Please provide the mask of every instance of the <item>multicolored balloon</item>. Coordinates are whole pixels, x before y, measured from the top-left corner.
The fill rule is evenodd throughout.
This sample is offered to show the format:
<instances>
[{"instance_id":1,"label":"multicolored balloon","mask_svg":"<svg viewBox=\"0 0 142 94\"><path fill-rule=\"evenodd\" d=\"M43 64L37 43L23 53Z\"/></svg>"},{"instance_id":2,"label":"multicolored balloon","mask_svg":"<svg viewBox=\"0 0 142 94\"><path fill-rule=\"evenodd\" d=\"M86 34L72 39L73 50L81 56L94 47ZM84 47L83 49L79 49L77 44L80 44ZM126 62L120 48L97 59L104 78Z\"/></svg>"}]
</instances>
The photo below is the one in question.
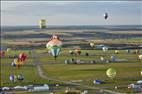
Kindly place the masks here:
<instances>
[{"instance_id":1,"label":"multicolored balloon","mask_svg":"<svg viewBox=\"0 0 142 94\"><path fill-rule=\"evenodd\" d=\"M16 65L19 69L21 66L22 64L23 66L24 61L22 61L18 58L15 58L13 63L16 64Z\"/></svg>"},{"instance_id":2,"label":"multicolored balloon","mask_svg":"<svg viewBox=\"0 0 142 94\"><path fill-rule=\"evenodd\" d=\"M116 74L116 70L113 68L109 68L108 70L107 68L106 74L108 77L112 79L115 78Z\"/></svg>"},{"instance_id":3,"label":"multicolored balloon","mask_svg":"<svg viewBox=\"0 0 142 94\"><path fill-rule=\"evenodd\" d=\"M46 45L46 47L51 53L54 57L56 59L59 54L61 50L62 43L59 38L58 36L54 35L53 35L51 39Z\"/></svg>"},{"instance_id":4,"label":"multicolored balloon","mask_svg":"<svg viewBox=\"0 0 142 94\"><path fill-rule=\"evenodd\" d=\"M28 56L24 53L20 53L18 58L22 61L25 61L27 57Z\"/></svg>"}]
</instances>

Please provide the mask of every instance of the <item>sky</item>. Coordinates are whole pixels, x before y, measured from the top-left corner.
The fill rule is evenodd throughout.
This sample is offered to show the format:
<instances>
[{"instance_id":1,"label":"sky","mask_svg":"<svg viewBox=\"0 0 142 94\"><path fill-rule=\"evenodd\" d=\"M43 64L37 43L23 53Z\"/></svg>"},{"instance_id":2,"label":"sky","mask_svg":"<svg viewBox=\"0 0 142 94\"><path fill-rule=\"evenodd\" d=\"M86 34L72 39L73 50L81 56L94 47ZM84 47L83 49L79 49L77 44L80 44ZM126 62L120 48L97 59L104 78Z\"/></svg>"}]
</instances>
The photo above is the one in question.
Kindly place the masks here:
<instances>
[{"instance_id":1,"label":"sky","mask_svg":"<svg viewBox=\"0 0 142 94\"><path fill-rule=\"evenodd\" d=\"M40 23L38 23L40 19L46 19L47 21L47 25L141 25L142 23L142 1L1 1L1 25L4 26L15 26L20 25L18 26L25 25L37 25ZM108 18L106 21L103 16L106 11L108 14Z\"/></svg>"}]
</instances>

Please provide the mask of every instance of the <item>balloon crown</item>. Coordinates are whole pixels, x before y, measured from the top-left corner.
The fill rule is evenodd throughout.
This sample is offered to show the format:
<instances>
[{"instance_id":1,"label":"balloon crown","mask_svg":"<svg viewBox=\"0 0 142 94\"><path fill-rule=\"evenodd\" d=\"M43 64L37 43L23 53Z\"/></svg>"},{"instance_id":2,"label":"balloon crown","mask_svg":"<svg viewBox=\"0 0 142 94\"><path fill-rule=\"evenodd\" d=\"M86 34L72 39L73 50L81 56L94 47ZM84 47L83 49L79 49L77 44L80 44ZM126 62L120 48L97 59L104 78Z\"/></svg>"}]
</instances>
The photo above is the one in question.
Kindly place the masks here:
<instances>
[{"instance_id":1,"label":"balloon crown","mask_svg":"<svg viewBox=\"0 0 142 94\"><path fill-rule=\"evenodd\" d=\"M60 38L56 35L54 35L53 34L52 39L58 39Z\"/></svg>"}]
</instances>

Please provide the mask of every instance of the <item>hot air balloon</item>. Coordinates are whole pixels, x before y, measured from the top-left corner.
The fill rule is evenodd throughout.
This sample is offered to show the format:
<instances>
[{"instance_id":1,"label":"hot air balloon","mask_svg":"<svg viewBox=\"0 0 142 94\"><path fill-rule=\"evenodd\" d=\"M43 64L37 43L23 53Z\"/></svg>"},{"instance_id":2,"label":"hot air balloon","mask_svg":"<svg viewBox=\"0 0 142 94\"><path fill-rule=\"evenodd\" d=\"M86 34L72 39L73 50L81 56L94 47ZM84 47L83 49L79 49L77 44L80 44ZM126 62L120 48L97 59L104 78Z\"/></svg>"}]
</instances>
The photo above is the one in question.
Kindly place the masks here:
<instances>
[{"instance_id":1,"label":"hot air balloon","mask_svg":"<svg viewBox=\"0 0 142 94\"><path fill-rule=\"evenodd\" d=\"M119 51L117 50L115 50L115 54L119 54Z\"/></svg>"},{"instance_id":2,"label":"hot air balloon","mask_svg":"<svg viewBox=\"0 0 142 94\"><path fill-rule=\"evenodd\" d=\"M24 80L24 76L21 74L20 73L17 77L17 80L21 81Z\"/></svg>"},{"instance_id":3,"label":"hot air balloon","mask_svg":"<svg viewBox=\"0 0 142 94\"><path fill-rule=\"evenodd\" d=\"M11 48L7 48L7 54L10 54L11 50Z\"/></svg>"},{"instance_id":4,"label":"hot air balloon","mask_svg":"<svg viewBox=\"0 0 142 94\"><path fill-rule=\"evenodd\" d=\"M14 75L12 73L9 77L9 80L14 82Z\"/></svg>"},{"instance_id":5,"label":"hot air balloon","mask_svg":"<svg viewBox=\"0 0 142 94\"><path fill-rule=\"evenodd\" d=\"M105 21L108 17L108 13L105 13L104 16Z\"/></svg>"},{"instance_id":6,"label":"hot air balloon","mask_svg":"<svg viewBox=\"0 0 142 94\"><path fill-rule=\"evenodd\" d=\"M108 49L108 47L102 47L102 49L105 53Z\"/></svg>"},{"instance_id":7,"label":"hot air balloon","mask_svg":"<svg viewBox=\"0 0 142 94\"><path fill-rule=\"evenodd\" d=\"M27 57L28 56L24 53L20 53L18 58L22 61L25 61Z\"/></svg>"},{"instance_id":8,"label":"hot air balloon","mask_svg":"<svg viewBox=\"0 0 142 94\"><path fill-rule=\"evenodd\" d=\"M107 68L106 74L108 77L112 79L115 78L116 74L116 70L113 68L109 68L108 70Z\"/></svg>"},{"instance_id":9,"label":"hot air balloon","mask_svg":"<svg viewBox=\"0 0 142 94\"><path fill-rule=\"evenodd\" d=\"M69 53L72 55L75 53L71 50L69 50Z\"/></svg>"},{"instance_id":10,"label":"hot air balloon","mask_svg":"<svg viewBox=\"0 0 142 94\"><path fill-rule=\"evenodd\" d=\"M90 44L91 47L94 47L95 45L92 41Z\"/></svg>"},{"instance_id":11,"label":"hot air balloon","mask_svg":"<svg viewBox=\"0 0 142 94\"><path fill-rule=\"evenodd\" d=\"M46 20L45 19L41 19L39 22L39 25L40 29L45 29L46 27Z\"/></svg>"},{"instance_id":12,"label":"hot air balloon","mask_svg":"<svg viewBox=\"0 0 142 94\"><path fill-rule=\"evenodd\" d=\"M47 48L51 53L54 57L56 59L59 54L61 50L62 43L59 38L58 36L54 35L53 35L51 39L46 45Z\"/></svg>"},{"instance_id":13,"label":"hot air balloon","mask_svg":"<svg viewBox=\"0 0 142 94\"><path fill-rule=\"evenodd\" d=\"M141 61L142 59L142 55L140 55L138 56Z\"/></svg>"},{"instance_id":14,"label":"hot air balloon","mask_svg":"<svg viewBox=\"0 0 142 94\"><path fill-rule=\"evenodd\" d=\"M116 56L114 55L111 56L111 61L114 61L112 62L116 61Z\"/></svg>"},{"instance_id":15,"label":"hot air balloon","mask_svg":"<svg viewBox=\"0 0 142 94\"><path fill-rule=\"evenodd\" d=\"M0 57L4 57L5 55L5 51L0 51Z\"/></svg>"},{"instance_id":16,"label":"hot air balloon","mask_svg":"<svg viewBox=\"0 0 142 94\"><path fill-rule=\"evenodd\" d=\"M20 67L23 63L24 62L19 59L19 58L15 58L14 61L14 62L19 69Z\"/></svg>"},{"instance_id":17,"label":"hot air balloon","mask_svg":"<svg viewBox=\"0 0 142 94\"><path fill-rule=\"evenodd\" d=\"M16 63L12 62L11 65L11 66L16 67Z\"/></svg>"},{"instance_id":18,"label":"hot air balloon","mask_svg":"<svg viewBox=\"0 0 142 94\"><path fill-rule=\"evenodd\" d=\"M81 53L81 52L80 48L76 48L75 51L79 56Z\"/></svg>"}]
</instances>

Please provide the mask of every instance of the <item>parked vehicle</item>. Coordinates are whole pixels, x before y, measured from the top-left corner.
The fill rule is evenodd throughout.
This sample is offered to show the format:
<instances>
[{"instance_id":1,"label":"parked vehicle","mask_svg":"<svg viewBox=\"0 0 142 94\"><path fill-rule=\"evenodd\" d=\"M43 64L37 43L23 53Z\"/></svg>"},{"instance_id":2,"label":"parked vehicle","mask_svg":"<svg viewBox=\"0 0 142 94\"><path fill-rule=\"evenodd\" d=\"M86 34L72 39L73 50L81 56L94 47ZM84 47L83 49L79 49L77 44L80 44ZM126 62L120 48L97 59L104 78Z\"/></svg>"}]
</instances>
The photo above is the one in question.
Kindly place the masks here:
<instances>
[{"instance_id":1,"label":"parked vehicle","mask_svg":"<svg viewBox=\"0 0 142 94\"><path fill-rule=\"evenodd\" d=\"M142 92L142 80L140 80L135 83L131 83L133 84L128 85L128 88L130 88L134 90L136 92Z\"/></svg>"}]
</instances>

